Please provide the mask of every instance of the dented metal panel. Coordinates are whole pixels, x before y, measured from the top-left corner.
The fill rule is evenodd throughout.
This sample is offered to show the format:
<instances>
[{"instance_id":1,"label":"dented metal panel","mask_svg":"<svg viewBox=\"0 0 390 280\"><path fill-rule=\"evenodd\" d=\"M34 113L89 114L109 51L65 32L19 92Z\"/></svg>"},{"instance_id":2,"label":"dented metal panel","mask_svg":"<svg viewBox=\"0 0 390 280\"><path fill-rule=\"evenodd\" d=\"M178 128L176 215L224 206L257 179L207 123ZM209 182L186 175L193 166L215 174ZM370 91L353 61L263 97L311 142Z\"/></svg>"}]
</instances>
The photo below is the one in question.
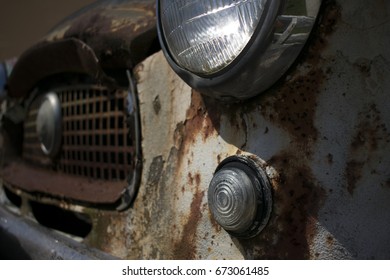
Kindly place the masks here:
<instances>
[{"instance_id":1,"label":"dented metal panel","mask_svg":"<svg viewBox=\"0 0 390 280\"><path fill-rule=\"evenodd\" d=\"M140 103L144 170L140 190L132 208L119 216L108 212L98 212L95 231L89 238L89 243L124 258L200 259L351 259L390 258L390 241L388 234L390 227L390 170L390 111L388 107L390 56L386 42L390 33L390 5L384 1L325 1L321 18L312 38L299 61L279 83L264 94L244 103L224 104L204 97L187 86L171 71L161 53L151 56L136 68ZM262 158L273 188L273 211L268 225L260 235L248 240L233 239L212 220L207 203L207 189L217 165L225 158L235 154L255 155Z\"/></svg>"}]
</instances>

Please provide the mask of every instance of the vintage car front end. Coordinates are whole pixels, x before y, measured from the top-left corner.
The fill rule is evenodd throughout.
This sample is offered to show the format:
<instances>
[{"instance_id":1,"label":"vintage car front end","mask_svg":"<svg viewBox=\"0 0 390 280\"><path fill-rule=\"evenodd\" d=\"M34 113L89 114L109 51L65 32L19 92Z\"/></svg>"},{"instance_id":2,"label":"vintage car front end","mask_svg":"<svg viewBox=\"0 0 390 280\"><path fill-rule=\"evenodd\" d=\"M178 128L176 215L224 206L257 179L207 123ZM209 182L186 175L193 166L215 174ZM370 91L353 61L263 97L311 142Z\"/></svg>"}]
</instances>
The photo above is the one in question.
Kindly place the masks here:
<instances>
[{"instance_id":1,"label":"vintage car front end","mask_svg":"<svg viewBox=\"0 0 390 280\"><path fill-rule=\"evenodd\" d=\"M207 1L102 1L61 24L40 43L21 56L7 82L8 107L3 118L3 156L0 219L0 234L13 241L11 248L20 249L22 258L216 259L385 259L390 258L390 168L390 116L388 102L390 55L387 44L390 34L390 5L382 1L294 1L217 1L214 6ZM35 231L34 238L28 238L27 229ZM46 239L59 242L41 242Z\"/></svg>"}]
</instances>

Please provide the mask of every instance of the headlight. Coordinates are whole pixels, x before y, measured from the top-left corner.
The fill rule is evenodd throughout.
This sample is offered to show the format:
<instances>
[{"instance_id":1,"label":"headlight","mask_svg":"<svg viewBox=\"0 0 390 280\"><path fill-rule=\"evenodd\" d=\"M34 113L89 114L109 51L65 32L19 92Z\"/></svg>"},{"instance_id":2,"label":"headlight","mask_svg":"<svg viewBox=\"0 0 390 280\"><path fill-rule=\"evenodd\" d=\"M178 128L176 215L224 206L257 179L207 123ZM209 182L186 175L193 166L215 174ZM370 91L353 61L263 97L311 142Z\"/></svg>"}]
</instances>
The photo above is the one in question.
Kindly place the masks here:
<instances>
[{"instance_id":1,"label":"headlight","mask_svg":"<svg viewBox=\"0 0 390 280\"><path fill-rule=\"evenodd\" d=\"M159 35L162 47L168 61L175 71L192 87L210 96L228 99L245 99L253 96L265 90L278 80L291 65L299 53L307 39L311 30L318 12L321 0L227 0L223 1L189 0L157 0L157 8Z\"/></svg>"}]
</instances>

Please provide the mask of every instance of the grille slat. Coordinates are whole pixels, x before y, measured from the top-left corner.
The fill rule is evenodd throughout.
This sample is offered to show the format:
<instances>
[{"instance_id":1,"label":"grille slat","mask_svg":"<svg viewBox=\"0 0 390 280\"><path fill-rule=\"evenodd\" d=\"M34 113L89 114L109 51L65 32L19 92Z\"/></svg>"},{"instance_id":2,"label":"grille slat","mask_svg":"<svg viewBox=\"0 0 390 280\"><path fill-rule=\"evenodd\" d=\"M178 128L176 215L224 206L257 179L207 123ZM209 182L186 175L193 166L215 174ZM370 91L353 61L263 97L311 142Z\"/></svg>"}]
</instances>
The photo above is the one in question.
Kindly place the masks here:
<instances>
[{"instance_id":1,"label":"grille slat","mask_svg":"<svg viewBox=\"0 0 390 280\"><path fill-rule=\"evenodd\" d=\"M66 174L87 177L92 179L111 180L125 180L134 168L134 164L132 160L135 150L129 137L128 128L125 121L126 115L126 105L128 94L127 90L118 90L112 93L103 87L89 87L82 86L55 90L61 100L62 116L62 145L60 154L54 159L50 159L40 150L40 144L36 130L36 119L40 103L38 98L32 104L25 122L24 151L23 158L30 163L42 165L47 168L58 170Z\"/></svg>"}]
</instances>

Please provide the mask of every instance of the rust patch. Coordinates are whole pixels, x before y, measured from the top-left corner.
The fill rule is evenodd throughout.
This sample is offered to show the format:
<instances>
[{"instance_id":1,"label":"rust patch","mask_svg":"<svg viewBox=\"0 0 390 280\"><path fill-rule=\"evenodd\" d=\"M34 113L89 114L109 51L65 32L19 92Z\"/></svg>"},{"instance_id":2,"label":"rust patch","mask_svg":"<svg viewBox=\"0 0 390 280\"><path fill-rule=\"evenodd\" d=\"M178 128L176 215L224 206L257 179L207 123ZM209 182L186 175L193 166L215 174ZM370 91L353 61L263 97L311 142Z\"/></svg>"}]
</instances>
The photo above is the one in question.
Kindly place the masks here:
<instances>
[{"instance_id":1,"label":"rust patch","mask_svg":"<svg viewBox=\"0 0 390 280\"><path fill-rule=\"evenodd\" d=\"M215 129L218 131L220 130L221 118L222 112L226 111L224 109L223 111L225 105L223 104L218 100L213 99L207 96L203 96L204 103L207 110L208 115Z\"/></svg>"},{"instance_id":2,"label":"rust patch","mask_svg":"<svg viewBox=\"0 0 390 280\"><path fill-rule=\"evenodd\" d=\"M211 120L210 115L213 110L207 110L204 100L202 96L199 92L192 91L191 103L190 107L187 112L186 119L186 134L190 136L193 140L199 133L202 135L203 141L206 141L208 137L214 134L216 129L212 121Z\"/></svg>"},{"instance_id":3,"label":"rust patch","mask_svg":"<svg viewBox=\"0 0 390 280\"><path fill-rule=\"evenodd\" d=\"M331 236L327 236L326 241L327 245L329 246L333 246L334 244L334 238Z\"/></svg>"},{"instance_id":4,"label":"rust patch","mask_svg":"<svg viewBox=\"0 0 390 280\"><path fill-rule=\"evenodd\" d=\"M279 171L280 177L273 182L276 187L273 198L274 202L274 211L268 224L264 231L258 236L252 239L239 241L243 246L248 258L291 259L306 259L310 257L310 245L316 233L316 224L319 210L324 202L325 192L315 179L311 171L304 163L306 159L299 156L299 150L297 155L292 152L286 152L272 158L268 163Z\"/></svg>"},{"instance_id":5,"label":"rust patch","mask_svg":"<svg viewBox=\"0 0 390 280\"><path fill-rule=\"evenodd\" d=\"M193 186L195 182L195 186L198 187L200 186L201 182L201 175L198 173L194 174L196 175L194 177L190 171L187 176L187 180L189 184Z\"/></svg>"},{"instance_id":6,"label":"rust patch","mask_svg":"<svg viewBox=\"0 0 390 280\"><path fill-rule=\"evenodd\" d=\"M201 182L201 177L199 173L198 172L195 176L195 181L197 186L200 186Z\"/></svg>"},{"instance_id":7,"label":"rust patch","mask_svg":"<svg viewBox=\"0 0 390 280\"><path fill-rule=\"evenodd\" d=\"M190 214L188 218L187 223L184 225L181 240L174 245L173 255L175 259L186 260L195 259L197 256L196 244L197 238L197 234L196 234L199 223L202 217L201 205L205 192L197 189L194 195L190 208Z\"/></svg>"},{"instance_id":8,"label":"rust patch","mask_svg":"<svg viewBox=\"0 0 390 280\"><path fill-rule=\"evenodd\" d=\"M310 70L304 75L293 72L290 79L272 90L264 98L261 102L261 113L266 119L287 131L291 137L290 148L270 159L268 164L277 170L280 175L279 179L273 182L276 187L274 194L274 211L267 227L262 233L253 240L240 241L245 249L248 258L291 259L310 259L310 245L316 234L316 224L319 210L323 204L326 193L315 179L309 166L313 144L318 140L318 131L314 124L317 102L321 87L326 78L326 74L316 64L320 62L319 47L310 48L307 62ZM325 46L325 40L321 40L321 47ZM332 162L332 157L328 156L328 161ZM251 249L255 243L255 248Z\"/></svg>"},{"instance_id":9,"label":"rust patch","mask_svg":"<svg viewBox=\"0 0 390 280\"><path fill-rule=\"evenodd\" d=\"M217 233L221 232L222 228L214 218L212 215L211 211L210 213L210 208L209 211L209 220L211 223L211 224L215 231Z\"/></svg>"},{"instance_id":10,"label":"rust patch","mask_svg":"<svg viewBox=\"0 0 390 280\"><path fill-rule=\"evenodd\" d=\"M196 137L202 130L206 112L205 111L204 104L201 95L193 90L191 97L191 102L190 106L187 111L186 116L184 136L186 141L185 144L190 144L190 145L194 142Z\"/></svg>"},{"instance_id":11,"label":"rust patch","mask_svg":"<svg viewBox=\"0 0 390 280\"><path fill-rule=\"evenodd\" d=\"M197 117L203 117L205 113L204 103L201 94L193 90L191 94L191 102L190 106L187 110L186 115L186 119L188 120L192 120L196 118Z\"/></svg>"},{"instance_id":12,"label":"rust patch","mask_svg":"<svg viewBox=\"0 0 390 280\"><path fill-rule=\"evenodd\" d=\"M181 146L183 141L184 129L184 124L185 123L182 122L178 123L175 129L174 134L174 144L176 148L182 147Z\"/></svg>"},{"instance_id":13,"label":"rust patch","mask_svg":"<svg viewBox=\"0 0 390 280\"><path fill-rule=\"evenodd\" d=\"M188 183L191 185L195 184L194 183L194 179L191 173L188 173L188 177L187 175L188 179Z\"/></svg>"},{"instance_id":14,"label":"rust patch","mask_svg":"<svg viewBox=\"0 0 390 280\"><path fill-rule=\"evenodd\" d=\"M338 22L341 18L341 7L336 1L332 0L324 1L324 2L320 11L320 17L318 25L314 29L311 35L311 40L308 45L307 49L303 49L302 55L304 59L309 61L316 66L322 59L321 52L327 47L328 43L327 37L331 36L336 30ZM327 72L331 71L329 68Z\"/></svg>"},{"instance_id":15,"label":"rust patch","mask_svg":"<svg viewBox=\"0 0 390 280\"><path fill-rule=\"evenodd\" d=\"M312 69L307 75L294 77L277 90L269 100L265 102L264 106L262 108L263 114L266 118L282 127L289 132L289 134L297 139L308 138L314 141L317 139L318 132L313 123L317 105L316 98L318 95L320 87L324 80L325 76L321 69Z\"/></svg>"},{"instance_id":16,"label":"rust patch","mask_svg":"<svg viewBox=\"0 0 390 280\"><path fill-rule=\"evenodd\" d=\"M188 157L188 150L195 141L195 140L200 134L204 143L212 135L216 133L215 127L210 117L209 112L211 110L206 110L206 107L203 98L199 92L192 91L191 99L191 103L186 113L186 120L183 125L179 125L176 129L174 139L177 144L181 144L178 146L180 151L179 158L179 165L178 170L180 170L180 164L186 160L191 163Z\"/></svg>"},{"instance_id":17,"label":"rust patch","mask_svg":"<svg viewBox=\"0 0 390 280\"><path fill-rule=\"evenodd\" d=\"M260 100L252 104L262 104L261 111L265 118L283 128L292 136L296 139L307 139L313 141L317 141L318 131L314 124L314 120L317 104L317 96L319 95L321 87L326 79L328 74L332 71L330 68L325 71L321 69L322 56L322 52L328 44L327 38L335 31L337 23L341 16L340 8L335 1L327 1L321 13L322 17L317 27L313 30L310 43L302 52L302 57L300 61L304 62L307 73L301 74L293 66L290 71L288 80L282 80L264 96L260 96ZM267 126L264 133L267 134L269 130ZM254 106L247 103L246 106Z\"/></svg>"},{"instance_id":18,"label":"rust patch","mask_svg":"<svg viewBox=\"0 0 390 280\"><path fill-rule=\"evenodd\" d=\"M373 151L378 149L378 143L381 142L390 143L390 135L388 132L386 124L382 122L381 114L377 108L375 104L372 104L369 109L360 113L359 116L360 122L357 127L357 131L355 135L351 144L352 151L358 152L362 150L363 148L369 151Z\"/></svg>"},{"instance_id":19,"label":"rust patch","mask_svg":"<svg viewBox=\"0 0 390 280\"><path fill-rule=\"evenodd\" d=\"M345 171L346 186L349 193L353 195L355 189L358 182L363 176L362 172L363 172L364 163L369 161L373 155L373 152L386 145L390 142L390 134L385 123L382 120L381 114L374 103L369 108L359 113L358 118L359 118L359 122L356 128L356 132L351 143L349 156Z\"/></svg>"},{"instance_id":20,"label":"rust patch","mask_svg":"<svg viewBox=\"0 0 390 280\"><path fill-rule=\"evenodd\" d=\"M286 131L291 137L291 142L287 149L272 157L267 163L277 171L279 178L273 179L272 183L274 188L273 201L274 208L269 223L262 233L256 237L248 240L237 240L243 253L246 258L255 259L265 258L274 259L305 259L310 258L311 246L317 232L318 214L325 200L326 192L315 178L310 167L313 150L313 145L318 139L318 131L314 124L318 97L326 80L332 69L322 69L323 60L322 53L328 43L327 37L335 31L337 23L341 16L340 8L335 1L328 1L323 5L321 13L322 17L313 32L309 43L301 56L299 68L295 65L290 70L288 75L266 93L240 105L230 105L229 113L233 112L238 116L236 109L242 112L259 110L265 119ZM327 159L329 163L333 162L333 155L328 155ZM269 133L269 127L264 127L264 134ZM251 124L240 124L246 127L251 127Z\"/></svg>"}]
</instances>

